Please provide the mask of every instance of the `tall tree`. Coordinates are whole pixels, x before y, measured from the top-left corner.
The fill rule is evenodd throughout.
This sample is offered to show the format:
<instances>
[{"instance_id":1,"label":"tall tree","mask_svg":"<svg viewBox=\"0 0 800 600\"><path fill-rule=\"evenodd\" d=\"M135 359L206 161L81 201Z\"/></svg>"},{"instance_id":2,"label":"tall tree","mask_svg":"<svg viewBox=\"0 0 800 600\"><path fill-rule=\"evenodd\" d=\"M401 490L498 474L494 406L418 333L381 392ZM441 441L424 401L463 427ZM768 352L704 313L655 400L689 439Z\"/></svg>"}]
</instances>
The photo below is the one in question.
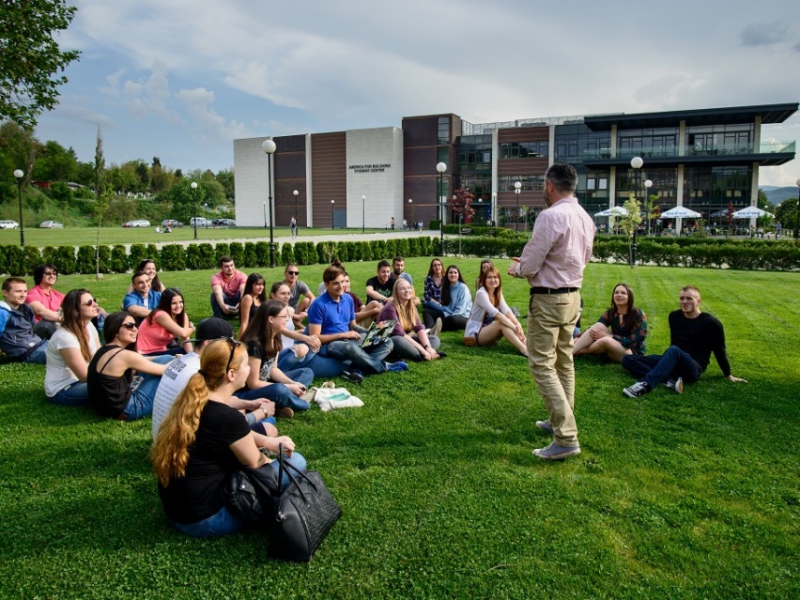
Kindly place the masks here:
<instances>
[{"instance_id":1,"label":"tall tree","mask_svg":"<svg viewBox=\"0 0 800 600\"><path fill-rule=\"evenodd\" d=\"M636 232L642 220L641 211L641 205L632 193L622 207L626 209L626 214L620 217L619 222L620 228L628 238L629 250L629 263L632 269L634 267L633 252L633 246Z\"/></svg>"},{"instance_id":2,"label":"tall tree","mask_svg":"<svg viewBox=\"0 0 800 600\"><path fill-rule=\"evenodd\" d=\"M71 62L78 59L80 52L62 50L54 38L58 33L67 29L74 17L76 9L63 0L36 0L14 1L0 1L0 119L9 119L30 130L36 125L38 115L45 110L52 110L57 103L59 94L58 87L68 82L66 75L60 75Z\"/></svg>"},{"instance_id":3,"label":"tall tree","mask_svg":"<svg viewBox=\"0 0 800 600\"><path fill-rule=\"evenodd\" d=\"M99 281L101 277L100 268L100 236L102 220L109 207L109 199L112 195L112 191L106 183L106 178L105 163L103 149L103 144L101 128L98 126L97 131L95 160L96 186L96 202L94 212L98 222L96 254L96 277Z\"/></svg>"}]
</instances>

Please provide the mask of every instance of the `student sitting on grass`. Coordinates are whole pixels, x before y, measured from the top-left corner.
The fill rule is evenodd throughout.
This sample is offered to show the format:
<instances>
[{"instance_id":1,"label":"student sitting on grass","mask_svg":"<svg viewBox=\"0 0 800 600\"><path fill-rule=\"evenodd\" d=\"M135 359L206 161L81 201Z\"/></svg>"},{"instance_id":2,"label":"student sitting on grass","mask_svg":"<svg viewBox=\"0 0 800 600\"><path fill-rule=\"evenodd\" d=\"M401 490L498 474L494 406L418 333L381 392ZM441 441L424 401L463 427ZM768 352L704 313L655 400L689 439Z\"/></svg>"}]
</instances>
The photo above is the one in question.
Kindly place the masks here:
<instances>
[{"instance_id":1,"label":"student sitting on grass","mask_svg":"<svg viewBox=\"0 0 800 600\"><path fill-rule=\"evenodd\" d=\"M161 282L159 277L155 262L151 259L144 259L139 262L134 272L142 271L147 274L150 279L151 284L151 288L153 291L161 293L166 289L165 285ZM135 290L132 284L128 290L129 293Z\"/></svg>"},{"instance_id":2,"label":"student sitting on grass","mask_svg":"<svg viewBox=\"0 0 800 600\"><path fill-rule=\"evenodd\" d=\"M258 468L268 464L277 471L278 463L267 458L259 449L258 443L275 453L282 444L290 462L301 471L306 471L305 459L294 451L295 445L289 437L267 438L259 437L250 430L244 416L228 404L235 392L243 387L250 373L247 351L242 344L231 339L222 339L210 343L201 354L201 370L192 376L183 392L178 396L160 427L151 452L152 463L158 482L158 492L167 518L177 530L192 537L207 538L235 533L245 528L245 523L230 513L224 503L223 487L229 474L242 467ZM288 476L284 475L283 485L288 485Z\"/></svg>"},{"instance_id":3,"label":"student sitting on grass","mask_svg":"<svg viewBox=\"0 0 800 600\"><path fill-rule=\"evenodd\" d=\"M152 289L150 276L144 271L135 271L131 279L134 290L127 293L123 300L123 309L134 317L137 325L142 322L158 304L161 298L161 292Z\"/></svg>"},{"instance_id":4,"label":"student sitting on grass","mask_svg":"<svg viewBox=\"0 0 800 600\"><path fill-rule=\"evenodd\" d=\"M285 373L277 366L278 356L282 348L281 329L290 317L286 306L277 301L270 300L260 306L241 341L246 345L249 356L250 374L246 381L247 389L238 391L236 395L240 398L250 400L263 398L273 401L276 406L276 417L291 418L294 411L308 410L310 404L301 398L313 380L315 374L310 369L301 367Z\"/></svg>"},{"instance_id":5,"label":"student sitting on grass","mask_svg":"<svg viewBox=\"0 0 800 600\"><path fill-rule=\"evenodd\" d=\"M100 416L126 421L139 419L151 414L156 390L167 363L173 360L173 356L160 356L149 359L136 352L136 346L138 331L135 320L129 313L123 311L110 314L105 321L104 329L106 344L99 349L89 364L87 378L89 401Z\"/></svg>"},{"instance_id":6,"label":"student sitting on grass","mask_svg":"<svg viewBox=\"0 0 800 600\"><path fill-rule=\"evenodd\" d=\"M58 278L58 271L54 265L47 263L36 267L33 274L35 286L27 292L26 302L36 315L35 320L36 324L33 330L35 334L43 339L49 339L57 329L62 320L60 311L65 295L54 288Z\"/></svg>"},{"instance_id":7,"label":"student sitting on grass","mask_svg":"<svg viewBox=\"0 0 800 600\"><path fill-rule=\"evenodd\" d=\"M187 353L192 351L192 344L188 341L195 329L185 311L184 299L180 291L175 288L168 288L163 293L157 306L139 325L139 333L137 341L137 348L140 353L146 356ZM181 342L181 346L171 344L177 337Z\"/></svg>"},{"instance_id":8,"label":"student sitting on grass","mask_svg":"<svg viewBox=\"0 0 800 600\"><path fill-rule=\"evenodd\" d=\"M414 288L404 277L396 280L391 298L392 302L387 303L377 318L378 322L389 320L398 320L390 336L394 346L392 354L402 360L429 361L439 359L440 355L437 351L440 344L439 338L435 335L429 335L421 321L419 316Z\"/></svg>"},{"instance_id":9,"label":"student sitting on grass","mask_svg":"<svg viewBox=\"0 0 800 600\"><path fill-rule=\"evenodd\" d=\"M494 266L490 266L483 270L479 278L480 283L464 334L464 341L466 345L484 346L493 344L504 337L524 356L528 356L526 336L521 325L503 298L501 277L499 271Z\"/></svg>"},{"instance_id":10,"label":"student sitting on grass","mask_svg":"<svg viewBox=\"0 0 800 600\"><path fill-rule=\"evenodd\" d=\"M253 273L248 276L240 304L240 326L238 338L241 339L250 321L254 316L258 308L262 303L267 301L265 280L263 276L258 273Z\"/></svg>"},{"instance_id":11,"label":"student sitting on grass","mask_svg":"<svg viewBox=\"0 0 800 600\"><path fill-rule=\"evenodd\" d=\"M25 302L27 295L27 283L23 278L10 277L3 281L2 290L4 301L0 301L0 350L4 351L10 358L19 362L42 364L46 363L46 349L48 342L33 333L35 318L34 312Z\"/></svg>"},{"instance_id":12,"label":"student sitting on grass","mask_svg":"<svg viewBox=\"0 0 800 600\"><path fill-rule=\"evenodd\" d=\"M61 326L57 329L48 342L46 353L46 371L44 383L45 392L52 403L65 405L82 405L88 402L88 388L86 383L89 363L101 345L99 334L91 320L98 315L98 306L88 289L79 289L68 292L61 305L62 319Z\"/></svg>"},{"instance_id":13,"label":"student sitting on grass","mask_svg":"<svg viewBox=\"0 0 800 600\"><path fill-rule=\"evenodd\" d=\"M464 330L472 307L472 295L465 283L462 275L457 266L450 264L447 268L441 289L441 306L436 308L431 305L427 306L426 311L427 316L425 321L426 325L438 328L434 323L438 319L443 319L442 331L455 331Z\"/></svg>"},{"instance_id":14,"label":"student sitting on grass","mask_svg":"<svg viewBox=\"0 0 800 600\"><path fill-rule=\"evenodd\" d=\"M643 355L646 350L647 322L646 314L634 305L634 295L632 290L626 283L619 283L614 288L611 300L611 307L605 311L594 325L575 340L573 355L605 355L614 362L620 362L625 355Z\"/></svg>"}]
</instances>

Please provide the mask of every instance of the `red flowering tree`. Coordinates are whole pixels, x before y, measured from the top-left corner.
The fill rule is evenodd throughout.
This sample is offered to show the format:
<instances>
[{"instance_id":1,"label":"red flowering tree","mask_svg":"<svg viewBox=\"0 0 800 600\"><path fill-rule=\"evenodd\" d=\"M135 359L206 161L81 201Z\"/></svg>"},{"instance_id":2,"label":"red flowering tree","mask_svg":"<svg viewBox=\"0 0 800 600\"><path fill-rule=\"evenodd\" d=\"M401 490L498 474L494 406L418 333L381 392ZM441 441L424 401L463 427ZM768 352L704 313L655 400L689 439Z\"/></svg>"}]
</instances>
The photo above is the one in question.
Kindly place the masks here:
<instances>
[{"instance_id":1,"label":"red flowering tree","mask_svg":"<svg viewBox=\"0 0 800 600\"><path fill-rule=\"evenodd\" d=\"M453 195L450 200L450 205L452 212L456 215L461 217L460 223L469 222L475 214L475 210L471 207L474 200L474 195L470 190L461 188L455 190Z\"/></svg>"}]
</instances>

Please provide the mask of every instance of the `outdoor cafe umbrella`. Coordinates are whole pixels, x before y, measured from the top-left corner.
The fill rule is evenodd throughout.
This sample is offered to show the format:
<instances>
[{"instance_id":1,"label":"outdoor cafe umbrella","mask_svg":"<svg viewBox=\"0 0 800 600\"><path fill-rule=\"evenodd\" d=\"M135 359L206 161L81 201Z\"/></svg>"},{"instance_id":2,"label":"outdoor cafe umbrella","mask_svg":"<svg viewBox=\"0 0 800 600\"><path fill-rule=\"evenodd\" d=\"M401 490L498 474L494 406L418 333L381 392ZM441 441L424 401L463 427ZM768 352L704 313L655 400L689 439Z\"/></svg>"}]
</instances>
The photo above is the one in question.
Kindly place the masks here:
<instances>
[{"instance_id":1,"label":"outdoor cafe umbrella","mask_svg":"<svg viewBox=\"0 0 800 600\"><path fill-rule=\"evenodd\" d=\"M686 208L682 206L677 206L673 208L661 213L660 218L664 219L681 218L697 218L701 217L701 214L692 210Z\"/></svg>"},{"instance_id":2,"label":"outdoor cafe umbrella","mask_svg":"<svg viewBox=\"0 0 800 600\"><path fill-rule=\"evenodd\" d=\"M773 214L754 206L750 206L733 213L732 217L736 219L742 219L759 218L767 216L774 216Z\"/></svg>"},{"instance_id":3,"label":"outdoor cafe umbrella","mask_svg":"<svg viewBox=\"0 0 800 600\"><path fill-rule=\"evenodd\" d=\"M627 210L624 208L619 206L615 206L595 214L594 217L601 217L622 216L627 215Z\"/></svg>"}]
</instances>

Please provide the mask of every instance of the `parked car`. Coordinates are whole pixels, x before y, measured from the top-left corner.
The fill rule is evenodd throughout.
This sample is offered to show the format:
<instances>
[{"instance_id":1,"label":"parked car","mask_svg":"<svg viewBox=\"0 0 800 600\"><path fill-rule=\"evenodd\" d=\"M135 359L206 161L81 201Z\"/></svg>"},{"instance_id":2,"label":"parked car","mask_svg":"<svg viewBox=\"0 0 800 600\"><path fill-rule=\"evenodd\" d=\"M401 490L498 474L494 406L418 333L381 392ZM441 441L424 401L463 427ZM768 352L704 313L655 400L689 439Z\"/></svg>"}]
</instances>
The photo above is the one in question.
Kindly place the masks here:
<instances>
[{"instance_id":1,"label":"parked car","mask_svg":"<svg viewBox=\"0 0 800 600\"><path fill-rule=\"evenodd\" d=\"M151 223L147 220L134 220L123 223L122 227L131 228L149 228Z\"/></svg>"},{"instance_id":2,"label":"parked car","mask_svg":"<svg viewBox=\"0 0 800 600\"><path fill-rule=\"evenodd\" d=\"M190 227L207 227L212 224L209 220L203 217L192 217L190 220Z\"/></svg>"},{"instance_id":3,"label":"parked car","mask_svg":"<svg viewBox=\"0 0 800 600\"><path fill-rule=\"evenodd\" d=\"M212 225L219 227L227 227L236 226L236 220L223 218L224 219L216 219L212 221Z\"/></svg>"},{"instance_id":4,"label":"parked car","mask_svg":"<svg viewBox=\"0 0 800 600\"><path fill-rule=\"evenodd\" d=\"M47 220L40 223L39 227L42 228L59 229L63 229L64 225L58 221Z\"/></svg>"},{"instance_id":5,"label":"parked car","mask_svg":"<svg viewBox=\"0 0 800 600\"><path fill-rule=\"evenodd\" d=\"M185 225L181 222L173 219L162 220L161 227L162 227L179 228L184 226Z\"/></svg>"},{"instance_id":6,"label":"parked car","mask_svg":"<svg viewBox=\"0 0 800 600\"><path fill-rule=\"evenodd\" d=\"M0 221L0 229L17 229L19 225L18 224L18 223L12 220L4 220Z\"/></svg>"}]
</instances>

